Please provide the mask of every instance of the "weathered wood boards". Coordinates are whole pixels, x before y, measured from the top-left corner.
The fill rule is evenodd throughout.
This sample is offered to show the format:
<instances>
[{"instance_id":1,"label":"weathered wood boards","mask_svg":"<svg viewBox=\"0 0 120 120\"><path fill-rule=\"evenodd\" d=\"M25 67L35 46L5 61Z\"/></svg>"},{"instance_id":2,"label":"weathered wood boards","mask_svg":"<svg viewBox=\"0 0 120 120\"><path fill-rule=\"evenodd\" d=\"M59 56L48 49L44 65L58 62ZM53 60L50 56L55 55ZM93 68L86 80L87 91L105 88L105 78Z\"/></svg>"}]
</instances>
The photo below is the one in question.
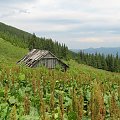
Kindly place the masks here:
<instances>
[{"instance_id":1,"label":"weathered wood boards","mask_svg":"<svg viewBox=\"0 0 120 120\"><path fill-rule=\"evenodd\" d=\"M58 58L53 54L49 51L45 50L42 50L34 49L32 50L20 60L16 63L23 63L27 66L32 68L33 67L44 66L50 69L52 69L56 68L57 65L59 65L66 71L69 66L67 65Z\"/></svg>"}]
</instances>

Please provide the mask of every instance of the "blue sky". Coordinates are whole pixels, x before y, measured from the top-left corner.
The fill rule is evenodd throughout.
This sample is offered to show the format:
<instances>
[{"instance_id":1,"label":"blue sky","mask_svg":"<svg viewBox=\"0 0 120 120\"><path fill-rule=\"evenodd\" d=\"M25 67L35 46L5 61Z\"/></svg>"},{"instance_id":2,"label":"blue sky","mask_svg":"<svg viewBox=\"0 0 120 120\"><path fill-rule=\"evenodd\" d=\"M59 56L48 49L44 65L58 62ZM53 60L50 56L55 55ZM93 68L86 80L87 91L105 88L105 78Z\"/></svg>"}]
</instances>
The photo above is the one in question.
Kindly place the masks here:
<instances>
[{"instance_id":1,"label":"blue sky","mask_svg":"<svg viewBox=\"0 0 120 120\"><path fill-rule=\"evenodd\" d=\"M67 0L1 0L0 3L0 21L5 23L16 27L29 32L33 33L33 32L37 34L37 36L49 38L53 38L51 39L61 42L59 43L64 43L71 49L80 49L92 47L96 48L99 47L120 47L120 1L118 0L71 0L73 1Z\"/></svg>"}]
</instances>

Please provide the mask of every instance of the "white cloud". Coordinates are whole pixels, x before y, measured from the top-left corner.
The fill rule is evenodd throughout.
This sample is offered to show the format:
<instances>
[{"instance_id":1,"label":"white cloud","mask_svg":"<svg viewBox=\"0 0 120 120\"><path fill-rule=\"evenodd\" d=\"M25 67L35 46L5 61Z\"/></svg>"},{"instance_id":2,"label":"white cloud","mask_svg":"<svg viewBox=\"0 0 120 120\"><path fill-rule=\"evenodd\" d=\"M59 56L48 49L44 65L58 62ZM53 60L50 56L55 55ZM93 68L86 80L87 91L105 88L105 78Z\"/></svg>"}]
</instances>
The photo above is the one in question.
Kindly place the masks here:
<instances>
[{"instance_id":1,"label":"white cloud","mask_svg":"<svg viewBox=\"0 0 120 120\"><path fill-rule=\"evenodd\" d=\"M88 37L90 38L79 38L81 39L77 40L78 42L91 43L99 43L104 42L102 39L98 38L92 38Z\"/></svg>"},{"instance_id":2,"label":"white cloud","mask_svg":"<svg viewBox=\"0 0 120 120\"><path fill-rule=\"evenodd\" d=\"M36 32L40 34L40 33L44 33L44 34L49 32L49 36L54 36L54 39L59 39L57 40L63 41L69 45L67 42L71 40L77 43L79 42L83 43L100 43L100 45L108 44L106 42L106 41L110 43L111 41L111 44L114 40L116 42L120 42L119 36L120 26L120 1L118 0L75 0L71 1L67 0L24 0L26 1L20 0L16 1L14 0L10 0L12 1L7 0L8 2L4 1L0 1L0 6L1 4L0 11L0 17L1 21L27 31L32 32ZM86 46L86 44L85 45L82 46Z\"/></svg>"},{"instance_id":3,"label":"white cloud","mask_svg":"<svg viewBox=\"0 0 120 120\"><path fill-rule=\"evenodd\" d=\"M114 43L120 43L120 36L106 36L108 37L104 36L100 37L102 36L97 36L95 37L82 37L76 38L76 41L82 43L109 43L107 44L112 43L116 42Z\"/></svg>"}]
</instances>

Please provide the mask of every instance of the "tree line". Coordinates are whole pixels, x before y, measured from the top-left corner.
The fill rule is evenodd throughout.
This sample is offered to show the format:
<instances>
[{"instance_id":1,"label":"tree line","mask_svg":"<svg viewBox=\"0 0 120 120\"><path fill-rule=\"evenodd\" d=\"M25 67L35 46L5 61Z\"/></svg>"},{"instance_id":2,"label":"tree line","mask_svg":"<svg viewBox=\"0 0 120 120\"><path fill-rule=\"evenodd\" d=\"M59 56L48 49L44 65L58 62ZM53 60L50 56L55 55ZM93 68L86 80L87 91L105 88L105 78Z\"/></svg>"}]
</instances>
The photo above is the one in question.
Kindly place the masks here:
<instances>
[{"instance_id":1,"label":"tree line","mask_svg":"<svg viewBox=\"0 0 120 120\"><path fill-rule=\"evenodd\" d=\"M75 60L79 63L86 64L93 67L97 68L114 72L120 72L120 58L119 58L117 53L116 56L110 55L105 56L104 54L88 54L81 51L79 53L75 53L69 50L67 46L65 44L61 44L58 42L51 39L41 38L43 37L37 37L34 33L32 34L29 33L18 29L7 25L3 23L0 22L0 38L4 38L3 39L8 41L14 45L17 46L24 48L28 48L30 50L35 48L38 49L44 50L48 50L55 54L55 55L61 59L66 60L74 59Z\"/></svg>"},{"instance_id":2,"label":"tree line","mask_svg":"<svg viewBox=\"0 0 120 120\"><path fill-rule=\"evenodd\" d=\"M28 46L29 50L35 49L39 49L51 51L53 53L58 57L62 59L67 60L71 58L72 58L72 53L71 55L72 52L68 50L68 48L65 44L61 44L56 41L54 43L52 39L50 39L40 38L35 35L35 33L33 33L33 34L29 39Z\"/></svg>"},{"instance_id":3,"label":"tree line","mask_svg":"<svg viewBox=\"0 0 120 120\"><path fill-rule=\"evenodd\" d=\"M18 46L24 48L28 48L30 50L34 48L38 49L47 50L51 51L53 53L58 57L65 60L72 59L74 54L73 52L69 51L67 46L64 44L60 44L59 42L55 41L51 40L53 39L48 39L41 37L36 37L36 35L34 33L32 34L29 33L18 29L7 25L3 23L0 22L0 37L12 43L13 45Z\"/></svg>"},{"instance_id":4,"label":"tree line","mask_svg":"<svg viewBox=\"0 0 120 120\"><path fill-rule=\"evenodd\" d=\"M116 56L115 56L111 54L106 55L98 53L94 54L91 54L85 53L82 51L80 51L77 56L78 56L77 59L78 62L84 64L95 67L96 68L105 70L113 72L120 72L120 56L119 58L118 53L116 53Z\"/></svg>"}]
</instances>

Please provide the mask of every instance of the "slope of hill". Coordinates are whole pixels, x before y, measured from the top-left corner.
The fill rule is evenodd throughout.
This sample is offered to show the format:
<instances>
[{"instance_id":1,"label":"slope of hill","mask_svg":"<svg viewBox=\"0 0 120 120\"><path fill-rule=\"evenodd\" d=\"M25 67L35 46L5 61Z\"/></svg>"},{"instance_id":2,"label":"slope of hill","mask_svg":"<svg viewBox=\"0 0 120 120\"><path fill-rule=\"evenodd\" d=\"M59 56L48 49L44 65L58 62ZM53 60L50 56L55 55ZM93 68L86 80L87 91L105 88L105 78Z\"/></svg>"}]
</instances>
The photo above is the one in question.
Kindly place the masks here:
<instances>
[{"instance_id":1,"label":"slope of hill","mask_svg":"<svg viewBox=\"0 0 120 120\"><path fill-rule=\"evenodd\" d=\"M67 49L69 48L64 44L60 44L62 43L54 42L52 39L48 38L50 39L39 37L34 36L34 33L33 35L29 33L24 31L11 26L9 26L5 24L0 22L0 38L2 38L7 41L11 42L13 45L18 46L24 48L28 48L32 45L34 45L34 48L38 49L42 49L51 51L53 53L58 57L64 59L66 59L71 58L74 53L73 53Z\"/></svg>"},{"instance_id":2,"label":"slope of hill","mask_svg":"<svg viewBox=\"0 0 120 120\"><path fill-rule=\"evenodd\" d=\"M15 63L28 52L28 50L23 48L17 47L13 45L9 42L4 40L1 38L0 39L0 62L2 63L6 62L11 63Z\"/></svg>"},{"instance_id":3,"label":"slope of hill","mask_svg":"<svg viewBox=\"0 0 120 120\"><path fill-rule=\"evenodd\" d=\"M81 49L71 49L72 51L77 53L82 50L83 51L86 53L88 53L92 54L93 52L93 54L98 53L106 55L111 54L115 56L118 51L118 55L120 56L120 47L113 48L115 47L112 48L108 48L102 47L100 48L95 48Z\"/></svg>"},{"instance_id":4,"label":"slope of hill","mask_svg":"<svg viewBox=\"0 0 120 120\"><path fill-rule=\"evenodd\" d=\"M20 46L18 47L23 47L23 48L27 47L28 39L29 38L32 36L30 33L24 31L11 26L5 24L0 22L0 38L2 38L10 42L15 45Z\"/></svg>"}]
</instances>

